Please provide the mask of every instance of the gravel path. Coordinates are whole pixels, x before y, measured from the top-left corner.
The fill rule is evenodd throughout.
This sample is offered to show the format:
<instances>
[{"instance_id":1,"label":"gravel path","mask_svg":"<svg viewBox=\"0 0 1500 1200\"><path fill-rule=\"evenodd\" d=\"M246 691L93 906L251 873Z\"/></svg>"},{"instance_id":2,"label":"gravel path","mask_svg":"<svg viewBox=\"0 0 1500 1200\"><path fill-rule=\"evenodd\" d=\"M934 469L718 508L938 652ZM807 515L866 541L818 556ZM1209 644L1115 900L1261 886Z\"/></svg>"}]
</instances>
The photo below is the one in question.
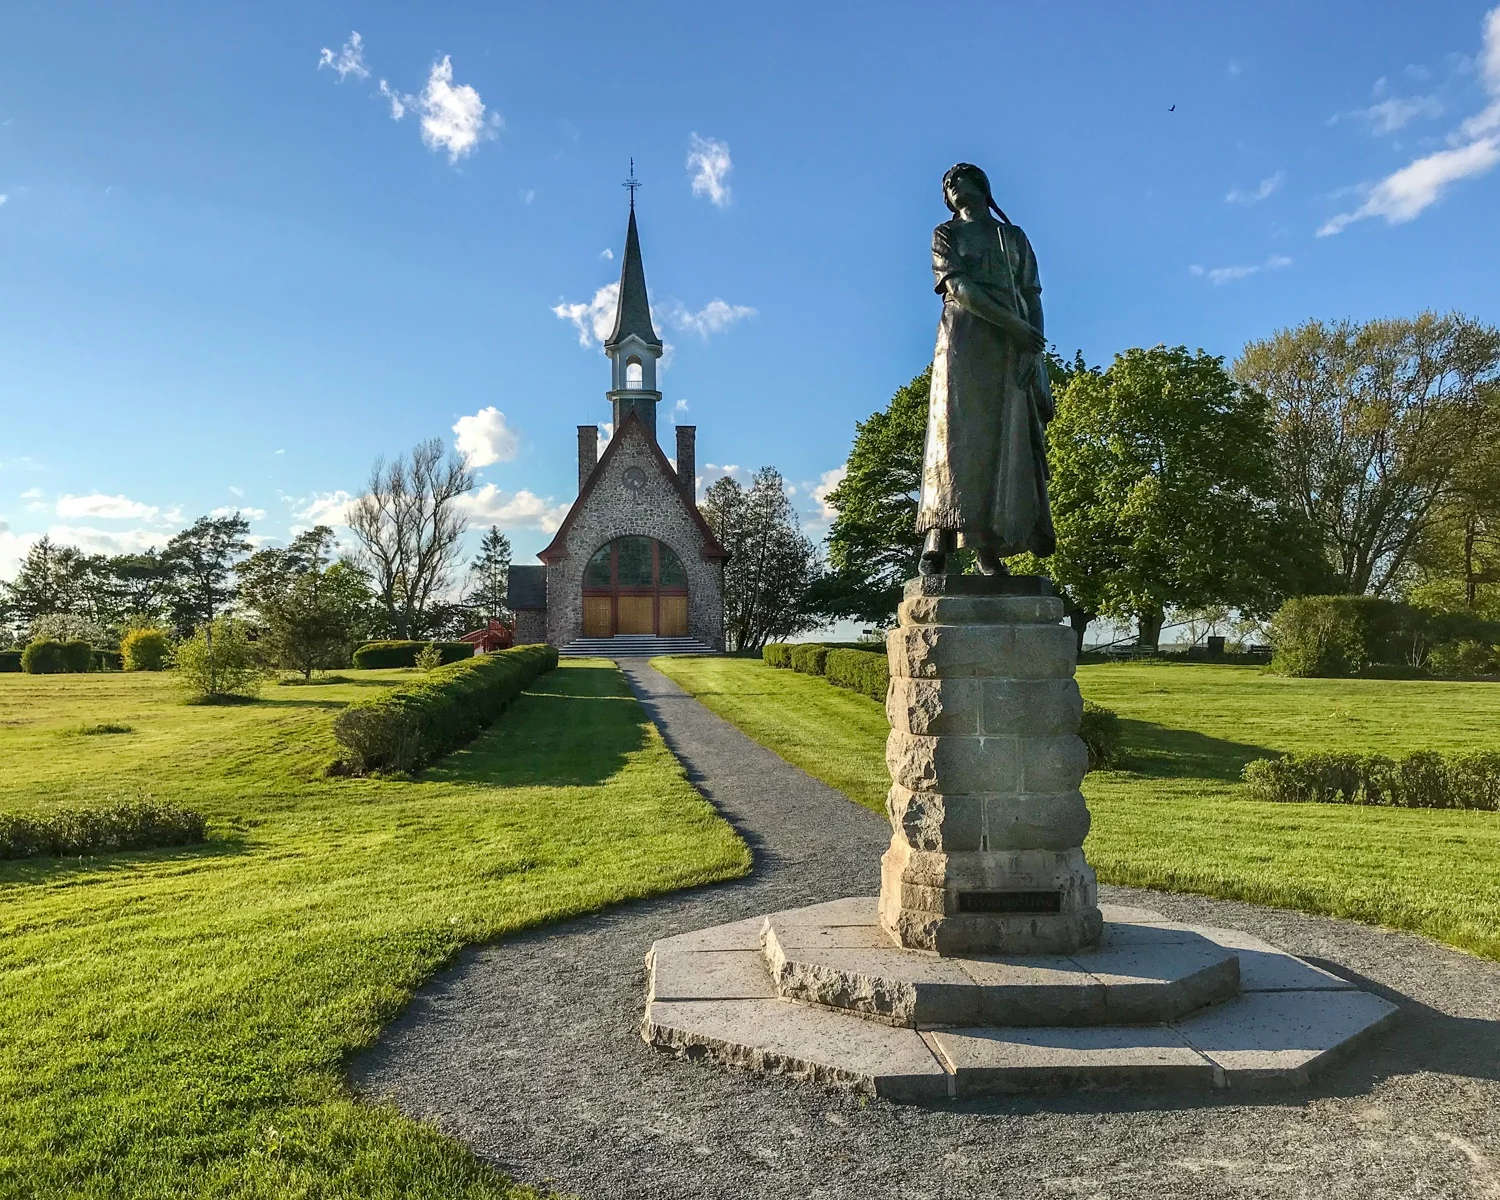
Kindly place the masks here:
<instances>
[{"instance_id":1,"label":"gravel path","mask_svg":"<svg viewBox=\"0 0 1500 1200\"><path fill-rule=\"evenodd\" d=\"M588 1198L701 1198L817 1200L959 1200L972 1197L1203 1198L1457 1197L1500 1200L1500 967L1411 935L1245 904L1120 888L1101 889L1110 902L1148 905L1177 919L1242 928L1351 977L1405 1006L1394 1029L1303 1098L1103 1092L915 1108L669 1058L644 1045L637 1032L645 998L642 956L656 938L781 908L878 890L878 858L889 836L884 821L750 741L640 660L620 665L692 778L755 849L755 870L747 880L629 905L475 950L428 986L352 1071L354 1084L443 1129L519 1180Z\"/></svg>"}]
</instances>

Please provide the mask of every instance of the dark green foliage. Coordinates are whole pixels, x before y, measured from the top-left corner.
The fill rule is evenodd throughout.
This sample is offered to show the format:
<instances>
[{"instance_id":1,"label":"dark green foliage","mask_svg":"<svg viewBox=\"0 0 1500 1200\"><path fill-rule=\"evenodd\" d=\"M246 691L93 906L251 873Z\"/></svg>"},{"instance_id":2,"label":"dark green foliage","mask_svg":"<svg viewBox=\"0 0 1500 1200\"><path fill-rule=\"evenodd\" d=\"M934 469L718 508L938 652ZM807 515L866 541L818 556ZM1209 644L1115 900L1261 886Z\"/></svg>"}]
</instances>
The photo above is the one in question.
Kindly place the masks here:
<instances>
[{"instance_id":1,"label":"dark green foliage","mask_svg":"<svg viewBox=\"0 0 1500 1200\"><path fill-rule=\"evenodd\" d=\"M95 656L92 646L86 641L73 640L60 643L60 658L62 665L62 670L68 673L86 673L94 668Z\"/></svg>"},{"instance_id":2,"label":"dark green foliage","mask_svg":"<svg viewBox=\"0 0 1500 1200\"><path fill-rule=\"evenodd\" d=\"M1079 734L1088 752L1088 766L1091 771L1111 766L1117 758L1120 738L1120 719L1114 711L1095 702L1084 700Z\"/></svg>"},{"instance_id":3,"label":"dark green foliage","mask_svg":"<svg viewBox=\"0 0 1500 1200\"><path fill-rule=\"evenodd\" d=\"M127 724L108 722L88 725L83 725L69 732L82 736L90 736L124 734L134 732L133 727Z\"/></svg>"},{"instance_id":4,"label":"dark green foliage","mask_svg":"<svg viewBox=\"0 0 1500 1200\"><path fill-rule=\"evenodd\" d=\"M104 649L95 649L93 653L93 662L92 669L100 671L117 671L123 669L123 657L120 651Z\"/></svg>"},{"instance_id":5,"label":"dark green foliage","mask_svg":"<svg viewBox=\"0 0 1500 1200\"><path fill-rule=\"evenodd\" d=\"M2 650L0 654L0 673L20 673L23 669L22 662L23 650Z\"/></svg>"},{"instance_id":6,"label":"dark green foliage","mask_svg":"<svg viewBox=\"0 0 1500 1200\"><path fill-rule=\"evenodd\" d=\"M28 644L22 652L21 665L23 672L33 674L53 674L65 672L62 643L48 639L39 639Z\"/></svg>"},{"instance_id":7,"label":"dark green foliage","mask_svg":"<svg viewBox=\"0 0 1500 1200\"><path fill-rule=\"evenodd\" d=\"M406 640L371 641L359 647L353 654L353 666L357 669L411 668L415 666L418 655L430 644L426 641ZM465 641L431 643L437 646L443 664L448 664L474 656L474 646Z\"/></svg>"},{"instance_id":8,"label":"dark green foliage","mask_svg":"<svg viewBox=\"0 0 1500 1200\"><path fill-rule=\"evenodd\" d=\"M844 648L836 648L829 651L824 672L829 683L855 691L882 703L886 700L889 683L889 670L888 657L884 651Z\"/></svg>"},{"instance_id":9,"label":"dark green foliage","mask_svg":"<svg viewBox=\"0 0 1500 1200\"><path fill-rule=\"evenodd\" d=\"M419 768L466 743L497 718L503 709L532 681L558 664L557 649L546 645L531 645L465 659L433 670L420 679L342 709L334 723L334 735L349 754L347 769L357 774L373 771L407 771Z\"/></svg>"},{"instance_id":10,"label":"dark green foliage","mask_svg":"<svg viewBox=\"0 0 1500 1200\"><path fill-rule=\"evenodd\" d=\"M0 814L0 860L40 856L76 856L200 843L206 839L206 822L201 814L154 800L98 808L62 809L40 814L14 815Z\"/></svg>"},{"instance_id":11,"label":"dark green foliage","mask_svg":"<svg viewBox=\"0 0 1500 1200\"><path fill-rule=\"evenodd\" d=\"M1413 808L1500 810L1500 752L1447 755L1422 750L1398 759L1372 754L1316 753L1250 761L1243 769L1243 777L1255 799L1279 802L1314 802Z\"/></svg>"},{"instance_id":12,"label":"dark green foliage","mask_svg":"<svg viewBox=\"0 0 1500 1200\"><path fill-rule=\"evenodd\" d=\"M785 643L774 642L766 644L763 648L762 653L763 661L768 665L775 668L786 669L791 667L791 646Z\"/></svg>"},{"instance_id":13,"label":"dark green foliage","mask_svg":"<svg viewBox=\"0 0 1500 1200\"><path fill-rule=\"evenodd\" d=\"M790 659L792 668L800 673L814 675L824 675L826 660L829 652L827 647L816 643L801 643L790 646Z\"/></svg>"},{"instance_id":14,"label":"dark green foliage","mask_svg":"<svg viewBox=\"0 0 1500 1200\"><path fill-rule=\"evenodd\" d=\"M1446 648L1469 640L1484 646L1500 642L1500 623L1487 622L1466 613L1439 613L1371 596L1330 595L1293 598L1284 604L1273 619L1274 671L1291 676L1332 677L1370 673L1372 668L1421 668L1437 648L1445 648L1434 665L1441 667L1449 653Z\"/></svg>"}]
</instances>

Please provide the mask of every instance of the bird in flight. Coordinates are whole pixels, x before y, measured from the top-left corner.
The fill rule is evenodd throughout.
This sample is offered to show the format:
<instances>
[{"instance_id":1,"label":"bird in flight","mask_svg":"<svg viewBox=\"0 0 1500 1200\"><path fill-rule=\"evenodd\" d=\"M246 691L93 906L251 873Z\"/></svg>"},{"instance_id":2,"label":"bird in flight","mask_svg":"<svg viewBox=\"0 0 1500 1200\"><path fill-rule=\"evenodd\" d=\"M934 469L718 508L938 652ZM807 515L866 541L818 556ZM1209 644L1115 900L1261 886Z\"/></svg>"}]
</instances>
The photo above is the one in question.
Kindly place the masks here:
<instances>
[{"instance_id":1,"label":"bird in flight","mask_svg":"<svg viewBox=\"0 0 1500 1200\"><path fill-rule=\"evenodd\" d=\"M1176 106L1174 102L1169 108L1168 112L1175 112Z\"/></svg>"}]
</instances>

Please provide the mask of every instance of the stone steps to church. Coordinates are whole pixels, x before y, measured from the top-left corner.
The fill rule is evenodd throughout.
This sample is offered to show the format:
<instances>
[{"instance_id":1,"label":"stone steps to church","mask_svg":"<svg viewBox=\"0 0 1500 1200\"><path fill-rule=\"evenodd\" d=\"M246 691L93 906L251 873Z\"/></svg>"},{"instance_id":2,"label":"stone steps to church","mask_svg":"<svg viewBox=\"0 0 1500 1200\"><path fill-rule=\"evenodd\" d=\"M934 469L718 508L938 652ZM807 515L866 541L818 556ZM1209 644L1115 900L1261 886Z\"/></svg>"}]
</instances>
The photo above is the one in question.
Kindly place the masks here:
<instances>
[{"instance_id":1,"label":"stone steps to church","mask_svg":"<svg viewBox=\"0 0 1500 1200\"><path fill-rule=\"evenodd\" d=\"M608 638L580 638L561 648L559 654L566 657L651 657L673 655L705 655L715 653L710 647L697 639L685 637L663 637L651 635L618 635Z\"/></svg>"}]
</instances>

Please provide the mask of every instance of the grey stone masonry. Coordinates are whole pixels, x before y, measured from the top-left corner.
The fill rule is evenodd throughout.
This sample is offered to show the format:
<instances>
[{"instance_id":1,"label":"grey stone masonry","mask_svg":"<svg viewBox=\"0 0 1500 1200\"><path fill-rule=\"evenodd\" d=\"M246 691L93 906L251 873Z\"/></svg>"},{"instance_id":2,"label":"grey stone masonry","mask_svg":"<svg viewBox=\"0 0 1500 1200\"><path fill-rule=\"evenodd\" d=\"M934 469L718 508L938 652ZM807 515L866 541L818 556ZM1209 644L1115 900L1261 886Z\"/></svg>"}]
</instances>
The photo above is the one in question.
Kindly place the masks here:
<instances>
[{"instance_id":1,"label":"grey stone masonry","mask_svg":"<svg viewBox=\"0 0 1500 1200\"><path fill-rule=\"evenodd\" d=\"M886 755L892 782L888 800L893 839L882 861L880 924L899 946L948 954L1070 954L1097 942L1101 928L1096 881L1081 852L1090 817L1079 787L1088 764L1078 732L1082 703L1075 680L1076 644L1072 630L1060 623L1064 608L1045 581L1030 577L936 576L911 581L887 642L891 680L886 707L891 726Z\"/></svg>"},{"instance_id":2,"label":"grey stone masonry","mask_svg":"<svg viewBox=\"0 0 1500 1200\"><path fill-rule=\"evenodd\" d=\"M578 425L578 487L581 492L598 461L598 426L590 425Z\"/></svg>"},{"instance_id":3,"label":"grey stone masonry","mask_svg":"<svg viewBox=\"0 0 1500 1200\"><path fill-rule=\"evenodd\" d=\"M686 493L690 495L696 495L696 426L680 425L676 427L676 460L675 464L679 482Z\"/></svg>"}]
</instances>

